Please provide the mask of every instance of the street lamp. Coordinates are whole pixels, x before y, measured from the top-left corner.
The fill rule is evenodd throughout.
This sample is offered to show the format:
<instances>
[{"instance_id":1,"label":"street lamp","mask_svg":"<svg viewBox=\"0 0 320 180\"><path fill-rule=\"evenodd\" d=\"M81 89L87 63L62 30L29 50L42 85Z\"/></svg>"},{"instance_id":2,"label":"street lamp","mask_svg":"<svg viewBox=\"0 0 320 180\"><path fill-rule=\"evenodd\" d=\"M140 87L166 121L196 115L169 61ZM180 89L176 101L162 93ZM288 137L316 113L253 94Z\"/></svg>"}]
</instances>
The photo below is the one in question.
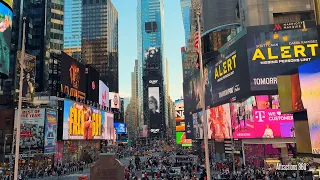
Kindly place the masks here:
<instances>
[{"instance_id":1,"label":"street lamp","mask_svg":"<svg viewBox=\"0 0 320 180\"><path fill-rule=\"evenodd\" d=\"M192 7L196 14L197 18L198 33L199 49L199 55L200 71L201 91L200 99L201 97L202 116L202 121L204 124L204 135L205 155L205 159L206 167L207 179L210 180L211 180L211 172L209 158L208 138L208 127L206 118L205 99L205 94L204 88L205 84L204 77L203 63L202 60L201 41L201 28L200 19L202 7L202 5L200 1L195 1L192 3Z\"/></svg>"}]
</instances>

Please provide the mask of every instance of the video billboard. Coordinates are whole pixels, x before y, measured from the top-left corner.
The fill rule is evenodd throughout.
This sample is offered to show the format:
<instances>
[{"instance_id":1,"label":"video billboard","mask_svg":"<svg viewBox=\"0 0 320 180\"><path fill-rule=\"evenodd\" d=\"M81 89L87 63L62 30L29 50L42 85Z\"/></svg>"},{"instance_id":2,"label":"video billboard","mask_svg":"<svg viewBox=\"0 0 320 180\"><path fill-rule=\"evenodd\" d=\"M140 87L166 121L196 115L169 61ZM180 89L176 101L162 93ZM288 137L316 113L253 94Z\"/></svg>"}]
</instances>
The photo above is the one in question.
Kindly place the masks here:
<instances>
[{"instance_id":1,"label":"video billboard","mask_svg":"<svg viewBox=\"0 0 320 180\"><path fill-rule=\"evenodd\" d=\"M230 111L230 107L229 103L227 104L222 105L206 110L207 115L208 129L208 138L211 139L216 139L217 141L232 138L232 134L231 136L232 131L231 122Z\"/></svg>"},{"instance_id":2,"label":"video billboard","mask_svg":"<svg viewBox=\"0 0 320 180\"><path fill-rule=\"evenodd\" d=\"M61 57L62 61L61 66L61 72L60 77L61 87L60 91L70 96L76 97L81 99L85 99L86 97L86 93L85 95L86 89L85 70L85 66L79 62L75 59L63 52L61 52Z\"/></svg>"},{"instance_id":3,"label":"video billboard","mask_svg":"<svg viewBox=\"0 0 320 180\"><path fill-rule=\"evenodd\" d=\"M203 139L204 137L204 126L202 116L202 111L195 113L192 114L192 122L193 132L192 130L193 135L193 139Z\"/></svg>"},{"instance_id":4,"label":"video billboard","mask_svg":"<svg viewBox=\"0 0 320 180\"><path fill-rule=\"evenodd\" d=\"M21 116L21 122L20 127L21 125L20 140L20 148L22 151L29 150L37 150L42 151L42 150L44 146L44 134L45 114L45 109L43 108L32 108L28 109L22 109ZM18 116L18 112L16 109L15 114L15 118L19 117Z\"/></svg>"},{"instance_id":5,"label":"video billboard","mask_svg":"<svg viewBox=\"0 0 320 180\"><path fill-rule=\"evenodd\" d=\"M109 107L109 88L102 82L104 81L99 80L99 104L103 106Z\"/></svg>"},{"instance_id":6,"label":"video billboard","mask_svg":"<svg viewBox=\"0 0 320 180\"><path fill-rule=\"evenodd\" d=\"M97 103L99 102L99 73L96 69L89 65L86 65L85 69L86 77L86 99L94 102Z\"/></svg>"},{"instance_id":7,"label":"video billboard","mask_svg":"<svg viewBox=\"0 0 320 180\"><path fill-rule=\"evenodd\" d=\"M320 135L319 137L320 129L320 113L319 108L320 110L320 60L317 60L299 67L299 72L300 82L302 94L302 101L304 106L307 111L308 120L310 133L310 137L312 150L312 154L320 154Z\"/></svg>"},{"instance_id":8,"label":"video billboard","mask_svg":"<svg viewBox=\"0 0 320 180\"><path fill-rule=\"evenodd\" d=\"M13 0L1 0L6 4L12 9L13 9Z\"/></svg>"},{"instance_id":9,"label":"video billboard","mask_svg":"<svg viewBox=\"0 0 320 180\"><path fill-rule=\"evenodd\" d=\"M175 100L175 115L176 125L176 129L177 133L179 131L185 131L185 125L184 108L184 104L183 99L178 99L180 100Z\"/></svg>"},{"instance_id":10,"label":"video billboard","mask_svg":"<svg viewBox=\"0 0 320 180\"><path fill-rule=\"evenodd\" d=\"M194 111L201 108L201 104L200 100L201 90L200 73L201 72L197 71L188 79L185 80L183 84L184 96L184 104L185 112L189 113L190 112Z\"/></svg>"},{"instance_id":11,"label":"video billboard","mask_svg":"<svg viewBox=\"0 0 320 180\"><path fill-rule=\"evenodd\" d=\"M295 22L296 26L292 26L288 23L280 25L281 24L266 25L262 26L248 27L247 42L247 48L250 76L251 91L273 90L277 90L277 75L285 73L296 68L304 63L312 61L318 57L319 57L319 51L317 39L317 30L314 23L304 22Z\"/></svg>"},{"instance_id":12,"label":"video billboard","mask_svg":"<svg viewBox=\"0 0 320 180\"><path fill-rule=\"evenodd\" d=\"M149 109L150 127L150 132L157 133L159 133L161 128L162 123L163 125L160 109L161 103L160 105L159 87L149 87L148 89L149 105Z\"/></svg>"},{"instance_id":13,"label":"video billboard","mask_svg":"<svg viewBox=\"0 0 320 180\"><path fill-rule=\"evenodd\" d=\"M12 22L13 14L11 9L10 9L2 3L0 1L0 24L1 22L0 39L1 44L0 53L0 76L7 77L8 77L9 73L10 61L11 38L12 26Z\"/></svg>"},{"instance_id":14,"label":"video billboard","mask_svg":"<svg viewBox=\"0 0 320 180\"><path fill-rule=\"evenodd\" d=\"M103 126L104 127L103 130L102 139L105 140L111 140L115 139L114 133L115 135L114 120L114 114L108 112L104 112L106 120L106 121Z\"/></svg>"},{"instance_id":15,"label":"video billboard","mask_svg":"<svg viewBox=\"0 0 320 180\"><path fill-rule=\"evenodd\" d=\"M127 134L127 128L125 123L114 123L114 127L116 131L117 134Z\"/></svg>"},{"instance_id":16,"label":"video billboard","mask_svg":"<svg viewBox=\"0 0 320 180\"><path fill-rule=\"evenodd\" d=\"M68 100L64 100L64 104L63 125L63 140L84 140L99 139L103 139L103 134L109 132L105 128L106 114L105 112L84 104L83 104Z\"/></svg>"},{"instance_id":17,"label":"video billboard","mask_svg":"<svg viewBox=\"0 0 320 180\"><path fill-rule=\"evenodd\" d=\"M231 119L233 131L233 137L241 139L242 138L270 138L281 137L285 138L288 137L294 137L294 129L293 114L281 114L279 102L279 97L276 95L263 95L261 96L253 96L242 102L238 103L231 103L230 109L231 115Z\"/></svg>"},{"instance_id":18,"label":"video billboard","mask_svg":"<svg viewBox=\"0 0 320 180\"><path fill-rule=\"evenodd\" d=\"M145 61L150 62L160 62L161 60L161 53L160 48L156 47L151 47L147 49L144 52L144 57Z\"/></svg>"},{"instance_id":19,"label":"video billboard","mask_svg":"<svg viewBox=\"0 0 320 180\"><path fill-rule=\"evenodd\" d=\"M22 91L22 96L24 101L32 101L34 96L35 96L35 87L36 67L36 57L29 54L25 53L25 56L23 69L24 73ZM19 86L20 80L20 68L21 56L21 52L19 51L17 52L16 73L15 85L16 89L16 96L18 99L18 95L20 84Z\"/></svg>"},{"instance_id":20,"label":"video billboard","mask_svg":"<svg viewBox=\"0 0 320 180\"><path fill-rule=\"evenodd\" d=\"M119 109L120 107L120 98L118 93L113 92L109 92L109 98L111 101L111 108Z\"/></svg>"},{"instance_id":21,"label":"video billboard","mask_svg":"<svg viewBox=\"0 0 320 180\"><path fill-rule=\"evenodd\" d=\"M182 145L182 147L192 146L192 139L187 139L186 137L186 133L184 132L176 132L176 144L178 144Z\"/></svg>"},{"instance_id":22,"label":"video billboard","mask_svg":"<svg viewBox=\"0 0 320 180\"><path fill-rule=\"evenodd\" d=\"M57 127L58 129L57 123L58 117L58 113L56 110L46 109L45 127L44 142L44 154L51 154L56 152L57 136Z\"/></svg>"},{"instance_id":23,"label":"video billboard","mask_svg":"<svg viewBox=\"0 0 320 180\"><path fill-rule=\"evenodd\" d=\"M148 125L142 125L142 127L140 133L140 137L147 137L148 135Z\"/></svg>"},{"instance_id":24,"label":"video billboard","mask_svg":"<svg viewBox=\"0 0 320 180\"><path fill-rule=\"evenodd\" d=\"M206 85L205 84L206 102L207 106L213 105L214 106L221 105L230 102L230 99L240 99L248 97L250 92L250 88L248 80L249 78L247 58L246 49L246 35L240 34L231 41L219 49L218 53L214 60L210 63L209 63L205 69L204 74Z\"/></svg>"}]
</instances>

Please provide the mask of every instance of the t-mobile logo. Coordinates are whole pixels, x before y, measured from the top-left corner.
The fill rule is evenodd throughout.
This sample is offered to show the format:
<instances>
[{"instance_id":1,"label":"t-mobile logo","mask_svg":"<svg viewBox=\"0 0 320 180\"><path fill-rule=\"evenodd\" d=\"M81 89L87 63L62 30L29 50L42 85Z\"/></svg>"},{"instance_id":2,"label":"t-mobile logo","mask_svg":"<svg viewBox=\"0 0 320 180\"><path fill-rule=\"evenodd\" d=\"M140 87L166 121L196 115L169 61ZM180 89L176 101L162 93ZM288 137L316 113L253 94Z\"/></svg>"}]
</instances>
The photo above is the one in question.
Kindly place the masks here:
<instances>
[{"instance_id":1,"label":"t-mobile logo","mask_svg":"<svg viewBox=\"0 0 320 180\"><path fill-rule=\"evenodd\" d=\"M262 119L266 118L265 113L264 111L255 111L255 115L254 113L256 119L257 117L258 121L259 122L264 122L264 120Z\"/></svg>"}]
</instances>

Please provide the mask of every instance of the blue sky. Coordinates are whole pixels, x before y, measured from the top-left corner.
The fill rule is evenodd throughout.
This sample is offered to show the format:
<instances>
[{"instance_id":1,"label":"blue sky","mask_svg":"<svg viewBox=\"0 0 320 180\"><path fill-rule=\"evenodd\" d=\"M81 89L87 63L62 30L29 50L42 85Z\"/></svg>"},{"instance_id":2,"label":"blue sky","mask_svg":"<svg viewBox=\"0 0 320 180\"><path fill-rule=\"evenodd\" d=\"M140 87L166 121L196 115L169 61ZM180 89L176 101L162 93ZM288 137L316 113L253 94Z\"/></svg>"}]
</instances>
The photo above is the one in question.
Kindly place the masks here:
<instances>
[{"instance_id":1,"label":"blue sky","mask_svg":"<svg viewBox=\"0 0 320 180\"><path fill-rule=\"evenodd\" d=\"M137 57L137 27L136 20L137 16L136 12L137 0L112 0L112 1L118 12L119 20L119 86L120 96L127 97L131 95L131 72L133 71L134 61ZM165 24L165 32L164 36L165 40L165 45L166 56L169 62L169 75L170 95L172 100L179 99L182 95L182 68L180 47L184 46L184 32L181 11L180 4L180 0L164 0Z\"/></svg>"}]
</instances>

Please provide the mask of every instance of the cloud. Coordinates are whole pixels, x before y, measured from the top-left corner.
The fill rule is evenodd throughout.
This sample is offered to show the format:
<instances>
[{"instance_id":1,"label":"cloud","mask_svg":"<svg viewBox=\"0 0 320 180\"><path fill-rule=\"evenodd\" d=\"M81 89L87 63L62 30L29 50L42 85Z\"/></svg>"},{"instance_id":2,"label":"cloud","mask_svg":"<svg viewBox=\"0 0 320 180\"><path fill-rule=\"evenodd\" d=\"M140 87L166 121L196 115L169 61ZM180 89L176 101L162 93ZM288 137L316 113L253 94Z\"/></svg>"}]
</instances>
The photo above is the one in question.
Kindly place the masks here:
<instances>
[{"instance_id":1,"label":"cloud","mask_svg":"<svg viewBox=\"0 0 320 180\"><path fill-rule=\"evenodd\" d=\"M121 92L119 93L121 98L131 97L131 94L126 92Z\"/></svg>"}]
</instances>

